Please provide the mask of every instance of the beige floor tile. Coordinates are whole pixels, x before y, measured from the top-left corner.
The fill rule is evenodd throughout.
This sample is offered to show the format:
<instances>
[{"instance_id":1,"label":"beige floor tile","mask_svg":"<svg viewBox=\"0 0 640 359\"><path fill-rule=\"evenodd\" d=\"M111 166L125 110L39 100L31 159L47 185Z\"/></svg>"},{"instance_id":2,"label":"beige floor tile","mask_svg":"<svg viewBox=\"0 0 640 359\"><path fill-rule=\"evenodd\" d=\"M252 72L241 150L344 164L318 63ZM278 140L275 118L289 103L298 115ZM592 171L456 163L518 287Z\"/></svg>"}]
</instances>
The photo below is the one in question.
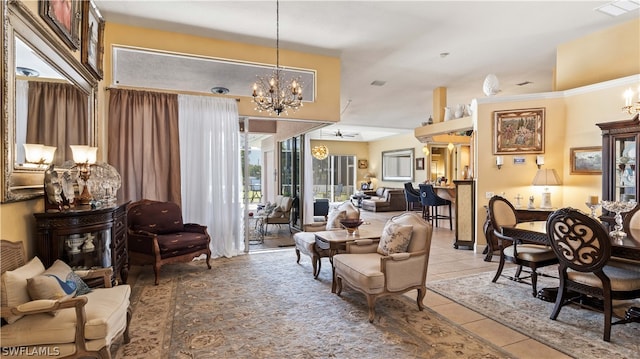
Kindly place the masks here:
<instances>
[{"instance_id":1,"label":"beige floor tile","mask_svg":"<svg viewBox=\"0 0 640 359\"><path fill-rule=\"evenodd\" d=\"M454 302L451 303L434 306L430 306L431 309L442 315L453 322L457 324L463 324L479 320L486 318L478 313Z\"/></svg>"},{"instance_id":2,"label":"beige floor tile","mask_svg":"<svg viewBox=\"0 0 640 359\"><path fill-rule=\"evenodd\" d=\"M483 338L499 346L504 346L520 342L521 341L529 339L528 337L501 324L490 319L485 318L477 321L464 324L463 327Z\"/></svg>"},{"instance_id":3,"label":"beige floor tile","mask_svg":"<svg viewBox=\"0 0 640 359\"><path fill-rule=\"evenodd\" d=\"M571 357L564 354L543 344L531 339L527 339L513 344L504 346L503 349L514 355L514 357L521 359L538 359L542 358L549 359L571 359Z\"/></svg>"}]
</instances>

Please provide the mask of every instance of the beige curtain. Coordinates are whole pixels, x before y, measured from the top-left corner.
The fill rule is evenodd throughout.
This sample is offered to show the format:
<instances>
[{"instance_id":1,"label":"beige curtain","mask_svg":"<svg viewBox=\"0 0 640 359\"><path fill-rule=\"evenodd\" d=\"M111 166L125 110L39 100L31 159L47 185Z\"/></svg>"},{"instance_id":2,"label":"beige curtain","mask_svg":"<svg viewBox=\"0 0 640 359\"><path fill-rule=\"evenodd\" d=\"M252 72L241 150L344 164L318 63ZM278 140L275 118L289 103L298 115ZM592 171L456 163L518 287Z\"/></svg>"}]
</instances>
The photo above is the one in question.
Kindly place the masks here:
<instances>
[{"instance_id":1,"label":"beige curtain","mask_svg":"<svg viewBox=\"0 0 640 359\"><path fill-rule=\"evenodd\" d=\"M54 163L60 164L67 160L72 160L73 158L69 145L81 144L88 145L88 97L74 86L66 83L58 83L30 81L28 92L28 109L26 142L57 147Z\"/></svg>"},{"instance_id":2,"label":"beige curtain","mask_svg":"<svg viewBox=\"0 0 640 359\"><path fill-rule=\"evenodd\" d=\"M119 199L127 201L146 199L174 202L181 205L180 172L180 152L178 130L178 98L176 94L116 89L111 89L109 94L108 125L108 162L118 170L122 178L122 185L118 195Z\"/></svg>"}]
</instances>

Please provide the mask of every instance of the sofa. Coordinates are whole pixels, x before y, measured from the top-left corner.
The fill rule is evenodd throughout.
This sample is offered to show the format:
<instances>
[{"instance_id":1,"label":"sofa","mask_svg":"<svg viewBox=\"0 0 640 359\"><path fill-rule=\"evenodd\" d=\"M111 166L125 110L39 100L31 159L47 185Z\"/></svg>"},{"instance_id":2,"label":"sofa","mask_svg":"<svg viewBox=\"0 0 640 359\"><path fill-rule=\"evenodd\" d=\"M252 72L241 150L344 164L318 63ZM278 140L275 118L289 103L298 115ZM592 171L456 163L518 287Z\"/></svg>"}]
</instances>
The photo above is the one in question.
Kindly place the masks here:
<instances>
[{"instance_id":1,"label":"sofa","mask_svg":"<svg viewBox=\"0 0 640 359\"><path fill-rule=\"evenodd\" d=\"M395 211L404 211L406 208L406 202L404 190L400 188L378 187L375 191L364 191L364 194L370 196L371 198L362 200L362 209L365 210L374 212Z\"/></svg>"}]
</instances>

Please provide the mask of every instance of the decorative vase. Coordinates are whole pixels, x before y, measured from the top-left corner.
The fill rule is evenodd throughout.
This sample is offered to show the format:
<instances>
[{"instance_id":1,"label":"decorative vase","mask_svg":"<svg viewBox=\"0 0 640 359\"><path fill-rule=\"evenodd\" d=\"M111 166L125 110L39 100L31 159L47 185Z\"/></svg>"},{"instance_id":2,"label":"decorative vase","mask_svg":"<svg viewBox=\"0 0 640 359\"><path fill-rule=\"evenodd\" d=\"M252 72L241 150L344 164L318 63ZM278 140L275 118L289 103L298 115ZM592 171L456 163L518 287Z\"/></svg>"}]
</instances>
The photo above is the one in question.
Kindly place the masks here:
<instances>
[{"instance_id":1,"label":"decorative vase","mask_svg":"<svg viewBox=\"0 0 640 359\"><path fill-rule=\"evenodd\" d=\"M452 119L453 119L453 114L450 108L448 107L444 107L444 121L448 121Z\"/></svg>"}]
</instances>

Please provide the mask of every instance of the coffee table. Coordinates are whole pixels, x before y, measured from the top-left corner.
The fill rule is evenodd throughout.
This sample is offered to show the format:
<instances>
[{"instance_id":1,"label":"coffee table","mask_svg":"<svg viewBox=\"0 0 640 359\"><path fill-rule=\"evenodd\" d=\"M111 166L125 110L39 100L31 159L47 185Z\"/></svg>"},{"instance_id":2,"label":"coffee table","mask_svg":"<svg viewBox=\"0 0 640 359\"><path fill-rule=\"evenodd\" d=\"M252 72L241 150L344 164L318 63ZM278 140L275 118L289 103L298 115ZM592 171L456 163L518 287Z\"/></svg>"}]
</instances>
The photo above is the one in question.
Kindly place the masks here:
<instances>
[{"instance_id":1,"label":"coffee table","mask_svg":"<svg viewBox=\"0 0 640 359\"><path fill-rule=\"evenodd\" d=\"M362 201L365 199L371 199L371 196L367 195L363 193L357 193L353 195L352 194L351 199L352 204L354 199L355 200L357 201L355 205L359 208L362 208Z\"/></svg>"},{"instance_id":2,"label":"coffee table","mask_svg":"<svg viewBox=\"0 0 640 359\"><path fill-rule=\"evenodd\" d=\"M346 243L360 239L379 239L383 230L377 226L361 225L353 235L347 233L347 230L335 230L315 232L315 242L314 250L320 258L320 250L329 250L329 259L332 266L332 293L336 293L335 269L333 265L333 256L340 251L344 251L346 248Z\"/></svg>"}]
</instances>

